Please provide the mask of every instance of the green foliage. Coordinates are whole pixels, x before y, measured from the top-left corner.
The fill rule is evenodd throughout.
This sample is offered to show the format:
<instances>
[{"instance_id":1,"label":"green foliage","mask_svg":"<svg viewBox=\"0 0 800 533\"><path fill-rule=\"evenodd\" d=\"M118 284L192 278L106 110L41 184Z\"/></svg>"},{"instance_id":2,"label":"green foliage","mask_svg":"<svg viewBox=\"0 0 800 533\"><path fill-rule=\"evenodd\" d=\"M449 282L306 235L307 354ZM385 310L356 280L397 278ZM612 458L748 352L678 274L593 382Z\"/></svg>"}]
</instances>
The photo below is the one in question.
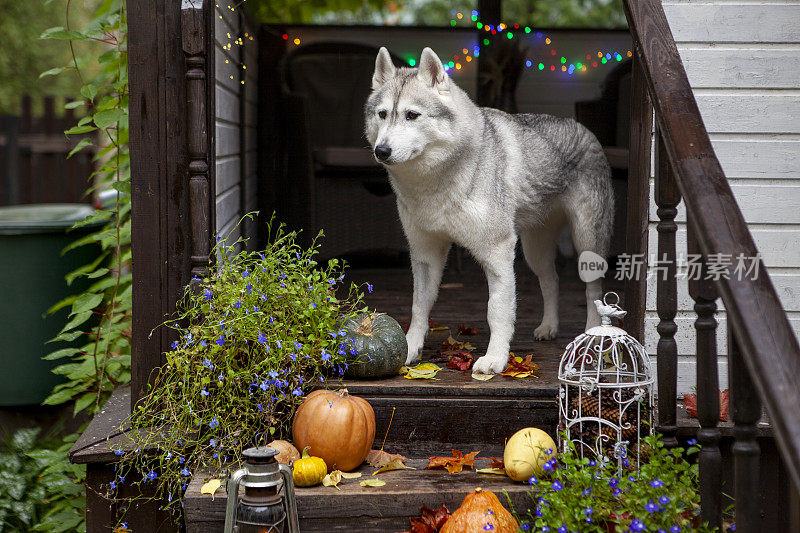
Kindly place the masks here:
<instances>
[{"instance_id":1,"label":"green foliage","mask_svg":"<svg viewBox=\"0 0 800 533\"><path fill-rule=\"evenodd\" d=\"M229 466L240 464L242 450L250 446L265 445L272 439L287 436L292 415L308 391L323 385L329 375L341 375L354 355L353 343L340 324L355 316L363 298L357 286L343 287L343 265L335 259L322 266L315 261L316 245L305 251L295 243L296 233L285 233L279 227L264 252L236 251L237 247L220 240L215 251L217 261L206 278L195 278L186 291L177 316L165 324L180 333L144 398L133 412L129 448L138 451L122 454L115 487L123 481L154 484L157 495L177 506L192 474L198 470L224 476Z\"/></svg>"},{"instance_id":2,"label":"green foliage","mask_svg":"<svg viewBox=\"0 0 800 533\"><path fill-rule=\"evenodd\" d=\"M67 134L94 134L84 138L71 153L94 148L98 169L91 177L93 182L86 193L111 190L117 192L114 203L105 206L74 227L102 222L100 229L72 243L68 249L88 245L100 246L101 252L94 261L75 270L66 277L69 284L79 277L92 280L86 292L73 295L55 305L51 311L70 306L69 321L54 340L84 340L82 346L57 350L48 355L47 359L65 361L53 372L65 376L65 382L57 386L46 400L45 404L56 405L74 401L74 414L87 410L92 414L101 406L116 386L130 381L131 278L130 223L130 173L128 143L128 120L127 33L125 3L118 0L104 0L99 5L92 19L80 29L50 28L42 33L42 39L68 40L73 51L78 44L102 43L107 50L97 58L100 73L87 80L76 58L62 72L73 71L82 82L78 97L67 106L85 110L85 116Z\"/></svg>"},{"instance_id":3,"label":"green foliage","mask_svg":"<svg viewBox=\"0 0 800 533\"><path fill-rule=\"evenodd\" d=\"M458 0L315 0L304 2L289 0L247 0L247 7L260 20L273 23L362 24L391 24L445 26L450 24L453 10L469 15L476 7L475 1ZM626 23L621 0L549 0L545 2L538 0L504 0L502 6L503 22L540 27L559 27L626 28ZM469 16L457 21L458 27L475 26Z\"/></svg>"},{"instance_id":4,"label":"green foliage","mask_svg":"<svg viewBox=\"0 0 800 533\"><path fill-rule=\"evenodd\" d=\"M687 457L698 452L699 448L694 441L688 449L680 448L666 449L658 436L647 436L642 441L640 469L637 473L633 460L624 459L625 469L619 476L614 462L600 463L580 455L571 441L566 452L549 460L545 465L546 475L539 479L534 476L530 479L533 508L526 516L517 516L523 530L538 531L554 531L608 532L611 524L616 525L618 531L683 531L710 532L714 530L699 523L698 466L687 461Z\"/></svg>"},{"instance_id":5,"label":"green foliage","mask_svg":"<svg viewBox=\"0 0 800 533\"><path fill-rule=\"evenodd\" d=\"M64 459L72 441L37 440L39 429L19 429L4 444L0 453L0 532L21 531L37 531L58 532L75 531L83 522L85 502L82 483L85 476L85 467L71 464Z\"/></svg>"},{"instance_id":6,"label":"green foliage","mask_svg":"<svg viewBox=\"0 0 800 533\"><path fill-rule=\"evenodd\" d=\"M64 96L77 93L80 87L79 79L71 77L50 77L40 80L40 72L49 69L48 76L56 73L59 69L50 69L54 64L67 63L71 56L69 48L58 42L36 42L38 36L44 29L57 24L65 24L64 17L67 0L30 0L26 1L10 0L0 0L0 76L0 114L18 114L20 97L24 94L31 94L35 107L44 95ZM84 25L90 18L97 0L81 0L71 11L70 24ZM86 68L95 71L95 67L82 57L78 61ZM87 52L96 56L99 46L93 44ZM34 113L40 113L41 109L34 107Z\"/></svg>"}]
</instances>

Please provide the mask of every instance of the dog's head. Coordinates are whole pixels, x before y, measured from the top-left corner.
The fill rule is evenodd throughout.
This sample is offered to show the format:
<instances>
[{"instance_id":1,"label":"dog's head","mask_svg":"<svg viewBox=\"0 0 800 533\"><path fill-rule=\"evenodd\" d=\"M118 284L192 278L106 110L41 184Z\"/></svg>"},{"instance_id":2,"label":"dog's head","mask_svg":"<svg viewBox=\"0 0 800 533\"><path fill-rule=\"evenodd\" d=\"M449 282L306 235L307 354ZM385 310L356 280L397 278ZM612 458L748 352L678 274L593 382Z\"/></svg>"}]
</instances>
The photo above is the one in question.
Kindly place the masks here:
<instances>
[{"instance_id":1,"label":"dog's head","mask_svg":"<svg viewBox=\"0 0 800 533\"><path fill-rule=\"evenodd\" d=\"M436 157L437 148L444 148L452 137L455 115L452 93L456 90L437 55L429 48L425 48L422 52L418 68L396 68L387 49L381 48L376 59L376 65L372 80L372 92L365 106L366 135L377 161L387 166L400 165L421 159Z\"/></svg>"}]
</instances>

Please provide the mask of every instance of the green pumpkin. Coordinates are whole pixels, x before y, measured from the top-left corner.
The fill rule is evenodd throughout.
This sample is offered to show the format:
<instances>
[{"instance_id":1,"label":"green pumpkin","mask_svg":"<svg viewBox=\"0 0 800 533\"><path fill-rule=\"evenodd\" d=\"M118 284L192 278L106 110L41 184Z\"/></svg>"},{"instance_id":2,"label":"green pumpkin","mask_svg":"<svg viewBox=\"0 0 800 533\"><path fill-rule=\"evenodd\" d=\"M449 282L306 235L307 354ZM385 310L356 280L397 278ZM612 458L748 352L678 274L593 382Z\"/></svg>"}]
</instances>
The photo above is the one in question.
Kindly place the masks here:
<instances>
[{"instance_id":1,"label":"green pumpkin","mask_svg":"<svg viewBox=\"0 0 800 533\"><path fill-rule=\"evenodd\" d=\"M400 325L392 318L386 314L370 313L362 313L356 318L347 321L341 326L348 334L349 338L353 339L358 355L358 361L350 364L345 375L350 377L361 378L370 378L396 375L405 362L408 350L405 335Z\"/></svg>"}]
</instances>

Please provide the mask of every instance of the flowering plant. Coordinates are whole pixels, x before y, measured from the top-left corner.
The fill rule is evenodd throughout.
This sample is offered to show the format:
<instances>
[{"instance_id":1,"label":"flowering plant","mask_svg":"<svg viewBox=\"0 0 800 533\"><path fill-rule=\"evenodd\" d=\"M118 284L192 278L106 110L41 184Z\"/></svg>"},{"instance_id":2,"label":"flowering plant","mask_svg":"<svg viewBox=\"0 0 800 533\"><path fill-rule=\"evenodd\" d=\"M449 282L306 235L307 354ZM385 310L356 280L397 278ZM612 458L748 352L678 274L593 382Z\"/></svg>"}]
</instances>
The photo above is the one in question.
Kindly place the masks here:
<instances>
[{"instance_id":1,"label":"flowering plant","mask_svg":"<svg viewBox=\"0 0 800 533\"><path fill-rule=\"evenodd\" d=\"M699 448L694 440L689 441L688 449L680 448L666 449L658 436L648 436L642 439L642 458L637 472L632 460L623 459L624 475L617 475L617 464L598 462L587 457L582 458L569 440L567 452L549 459L544 466L546 475L541 478L531 477L528 481L532 486L533 509L523 516L517 515L523 531L563 533L580 532L637 532L672 533L693 531L710 533L713 529L699 523L698 466L688 462L686 457L698 452Z\"/></svg>"},{"instance_id":2,"label":"flowering plant","mask_svg":"<svg viewBox=\"0 0 800 533\"><path fill-rule=\"evenodd\" d=\"M206 278L195 278L187 289L176 318L164 323L179 333L144 398L132 413L129 451L115 450L120 457L116 478L110 485L110 497L117 497L117 489L124 481L154 485L155 495L173 505L180 500L192 474L197 470L223 477L240 462L242 449L266 444L272 439L287 436L292 415L308 391L325 385L327 377L341 375L355 354L351 341L338 325L355 315L363 301L358 286L343 287L343 264L331 259L324 268L315 261L316 243L304 251L295 242L295 233L284 233L280 227L264 252L237 251L242 242L231 245L220 239L215 251L217 261Z\"/></svg>"}]
</instances>

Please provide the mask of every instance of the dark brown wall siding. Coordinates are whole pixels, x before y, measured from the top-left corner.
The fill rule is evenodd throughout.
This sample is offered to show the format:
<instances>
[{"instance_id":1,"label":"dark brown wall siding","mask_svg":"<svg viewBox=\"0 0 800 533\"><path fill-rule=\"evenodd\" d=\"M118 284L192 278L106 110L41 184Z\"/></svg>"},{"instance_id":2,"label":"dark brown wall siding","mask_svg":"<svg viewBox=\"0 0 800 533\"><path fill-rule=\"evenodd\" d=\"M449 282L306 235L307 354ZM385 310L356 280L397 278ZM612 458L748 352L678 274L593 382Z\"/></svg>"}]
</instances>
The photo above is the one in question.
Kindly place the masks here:
<instances>
[{"instance_id":1,"label":"dark brown wall siding","mask_svg":"<svg viewBox=\"0 0 800 533\"><path fill-rule=\"evenodd\" d=\"M237 228L241 216L257 209L257 90L258 72L256 31L244 12L238 8L232 12L227 2L218 2L215 16L215 85L216 107L215 123L216 149L215 181L217 189L215 202L216 216L216 232L232 241L241 236L252 237L250 245L255 246L256 222L246 222Z\"/></svg>"}]
</instances>

